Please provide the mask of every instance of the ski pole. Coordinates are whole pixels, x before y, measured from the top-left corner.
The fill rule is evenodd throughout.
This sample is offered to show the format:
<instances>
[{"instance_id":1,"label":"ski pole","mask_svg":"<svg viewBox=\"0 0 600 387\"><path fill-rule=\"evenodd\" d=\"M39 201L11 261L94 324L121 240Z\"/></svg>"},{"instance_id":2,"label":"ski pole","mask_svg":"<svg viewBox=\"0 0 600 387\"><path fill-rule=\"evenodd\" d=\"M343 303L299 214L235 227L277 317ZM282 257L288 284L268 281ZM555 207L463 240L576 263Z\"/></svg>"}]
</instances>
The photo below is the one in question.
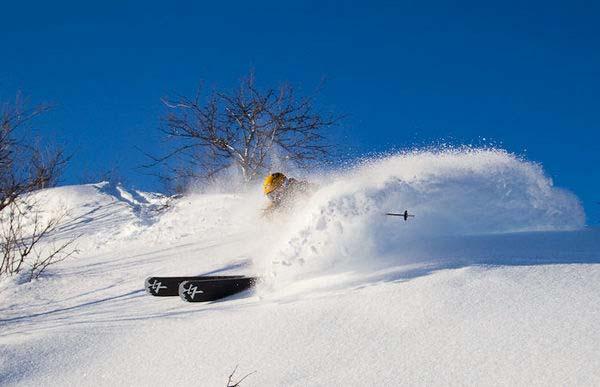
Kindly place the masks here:
<instances>
[{"instance_id":1,"label":"ski pole","mask_svg":"<svg viewBox=\"0 0 600 387\"><path fill-rule=\"evenodd\" d=\"M403 221L407 221L409 217L415 217L415 215L413 214L409 214L407 209L402 213L387 213L384 215L391 216L396 216L401 217L405 220Z\"/></svg>"}]
</instances>

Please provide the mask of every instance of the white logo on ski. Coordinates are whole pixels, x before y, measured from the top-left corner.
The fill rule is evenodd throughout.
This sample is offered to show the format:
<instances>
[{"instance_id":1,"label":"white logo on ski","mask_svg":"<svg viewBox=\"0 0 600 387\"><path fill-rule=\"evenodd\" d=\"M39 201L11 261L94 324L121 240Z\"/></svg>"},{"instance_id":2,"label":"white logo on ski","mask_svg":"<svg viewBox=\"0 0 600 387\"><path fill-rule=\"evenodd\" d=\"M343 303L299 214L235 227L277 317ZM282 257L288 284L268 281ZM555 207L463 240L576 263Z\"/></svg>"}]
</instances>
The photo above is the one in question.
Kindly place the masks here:
<instances>
[{"instance_id":1,"label":"white logo on ski","mask_svg":"<svg viewBox=\"0 0 600 387\"><path fill-rule=\"evenodd\" d=\"M184 294L188 294L190 297L190 299L194 299L195 295L204 293L204 291L198 289L197 286L191 285L191 283L187 289L184 288Z\"/></svg>"},{"instance_id":2,"label":"white logo on ski","mask_svg":"<svg viewBox=\"0 0 600 387\"><path fill-rule=\"evenodd\" d=\"M150 289L156 294L158 294L160 290L160 289L164 289L168 288L166 286L162 286L162 282L161 282L158 280L154 280L154 282L150 284Z\"/></svg>"}]
</instances>

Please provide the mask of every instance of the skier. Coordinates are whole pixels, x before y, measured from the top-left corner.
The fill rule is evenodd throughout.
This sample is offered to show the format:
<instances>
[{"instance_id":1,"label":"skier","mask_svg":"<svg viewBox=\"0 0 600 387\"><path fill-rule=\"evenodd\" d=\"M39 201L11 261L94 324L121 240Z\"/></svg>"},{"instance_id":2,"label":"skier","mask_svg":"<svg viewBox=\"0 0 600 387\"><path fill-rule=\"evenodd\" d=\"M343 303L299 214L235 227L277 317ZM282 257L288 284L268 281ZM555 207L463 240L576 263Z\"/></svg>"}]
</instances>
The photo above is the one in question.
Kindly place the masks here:
<instances>
[{"instance_id":1,"label":"skier","mask_svg":"<svg viewBox=\"0 0 600 387\"><path fill-rule=\"evenodd\" d=\"M313 185L308 182L286 177L283 173L277 172L268 175L265 179L263 185L263 191L270 201L270 205L265 209L265 213L269 214L276 210L284 208L288 209L293 205L295 200L302 195L308 195L313 189Z\"/></svg>"}]
</instances>

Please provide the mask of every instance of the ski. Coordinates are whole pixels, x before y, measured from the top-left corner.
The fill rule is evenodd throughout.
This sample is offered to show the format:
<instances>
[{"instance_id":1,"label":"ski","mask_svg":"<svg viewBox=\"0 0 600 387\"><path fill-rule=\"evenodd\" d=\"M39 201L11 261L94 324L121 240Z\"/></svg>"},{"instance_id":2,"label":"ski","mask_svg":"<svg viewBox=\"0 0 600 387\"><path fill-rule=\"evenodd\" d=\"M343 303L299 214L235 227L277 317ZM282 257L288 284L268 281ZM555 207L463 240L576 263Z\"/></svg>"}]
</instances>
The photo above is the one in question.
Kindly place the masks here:
<instances>
[{"instance_id":1,"label":"ski","mask_svg":"<svg viewBox=\"0 0 600 387\"><path fill-rule=\"evenodd\" d=\"M239 278L230 278L206 280L207 279L199 280L198 279L185 281L179 284L179 295L184 301L191 302L204 302L218 300L241 292L254 286L258 279L254 277L241 277Z\"/></svg>"},{"instance_id":2,"label":"ski","mask_svg":"<svg viewBox=\"0 0 600 387\"><path fill-rule=\"evenodd\" d=\"M179 295L178 289L180 284L185 281L200 280L214 280L225 279L244 278L244 276L238 275L233 276L191 276L169 277L157 277L159 276L148 277L145 281L145 289L147 293L153 296L164 297L175 296Z\"/></svg>"}]
</instances>

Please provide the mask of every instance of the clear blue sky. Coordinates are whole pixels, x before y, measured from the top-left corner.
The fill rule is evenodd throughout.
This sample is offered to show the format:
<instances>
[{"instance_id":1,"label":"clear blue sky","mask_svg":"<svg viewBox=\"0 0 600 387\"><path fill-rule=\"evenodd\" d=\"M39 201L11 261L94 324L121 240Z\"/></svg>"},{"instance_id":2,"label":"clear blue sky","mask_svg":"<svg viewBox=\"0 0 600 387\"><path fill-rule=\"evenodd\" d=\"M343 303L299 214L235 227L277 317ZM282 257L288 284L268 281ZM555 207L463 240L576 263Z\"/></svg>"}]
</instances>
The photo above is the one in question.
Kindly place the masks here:
<instances>
[{"instance_id":1,"label":"clear blue sky","mask_svg":"<svg viewBox=\"0 0 600 387\"><path fill-rule=\"evenodd\" d=\"M159 182L134 170L145 158L132 146L158 151L158 125L161 109L159 98L170 93L191 93L202 78L209 86L230 87L252 66L259 81L267 86L286 79L311 91L323 76L329 79L321 100L324 106L350 115L343 130L350 155L448 141L457 144L480 144L490 140L542 164L557 185L573 190L584 202L590 223L600 222L600 85L600 3L595 1L502 1L492 2L470 1L405 1L399 2L265 1L118 1L78 2L21 0L3 3L0 27L0 100L12 99L18 90L31 97L32 102L51 101L59 106L43 120L51 134L77 152L63 182L75 183L85 173L117 167L130 185L145 189L159 189Z\"/></svg>"}]
</instances>

